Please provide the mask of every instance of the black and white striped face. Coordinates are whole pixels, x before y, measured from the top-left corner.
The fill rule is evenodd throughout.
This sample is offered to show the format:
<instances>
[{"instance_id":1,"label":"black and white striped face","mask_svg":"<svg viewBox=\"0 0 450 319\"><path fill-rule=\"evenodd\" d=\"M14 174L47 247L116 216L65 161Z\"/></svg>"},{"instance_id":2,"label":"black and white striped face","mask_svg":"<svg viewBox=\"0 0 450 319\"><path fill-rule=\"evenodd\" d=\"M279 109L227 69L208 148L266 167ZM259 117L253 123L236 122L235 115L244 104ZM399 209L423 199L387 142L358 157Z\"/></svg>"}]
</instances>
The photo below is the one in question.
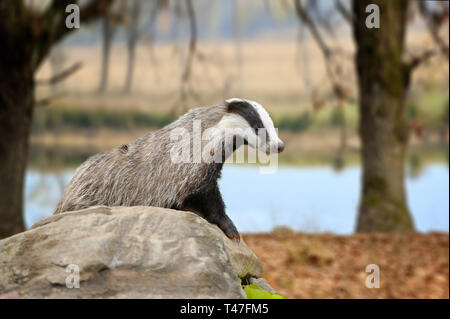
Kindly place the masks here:
<instances>
[{"instance_id":1,"label":"black and white striped face","mask_svg":"<svg viewBox=\"0 0 450 319\"><path fill-rule=\"evenodd\" d=\"M226 102L227 112L220 124L229 128L238 128L245 132L243 137L245 143L252 147L267 153L278 153L282 152L284 148L284 144L279 138L276 130L275 130L273 122L268 113L259 103L253 101L236 98L232 98L225 101Z\"/></svg>"}]
</instances>

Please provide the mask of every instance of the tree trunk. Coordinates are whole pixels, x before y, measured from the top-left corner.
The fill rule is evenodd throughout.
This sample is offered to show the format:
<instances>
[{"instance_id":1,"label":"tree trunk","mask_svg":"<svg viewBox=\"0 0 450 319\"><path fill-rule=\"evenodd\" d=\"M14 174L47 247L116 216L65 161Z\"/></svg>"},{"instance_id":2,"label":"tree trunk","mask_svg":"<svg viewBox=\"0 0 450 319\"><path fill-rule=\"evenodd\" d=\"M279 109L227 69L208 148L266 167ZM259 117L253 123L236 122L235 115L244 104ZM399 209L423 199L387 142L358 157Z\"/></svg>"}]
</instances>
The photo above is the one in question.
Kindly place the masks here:
<instances>
[{"instance_id":1,"label":"tree trunk","mask_svg":"<svg viewBox=\"0 0 450 319\"><path fill-rule=\"evenodd\" d=\"M359 0L353 2L354 22L353 29L357 47L356 59L360 100L359 104L360 112L359 132L362 143L362 190L356 231L361 232L388 232L413 230L413 225L406 200L404 171L405 167L405 154L408 137L408 129L405 102L405 98L409 83L409 77L402 59L404 44L408 0ZM380 28L366 28L366 17L370 14L365 11L367 6L373 3L380 7Z\"/></svg>"},{"instance_id":2,"label":"tree trunk","mask_svg":"<svg viewBox=\"0 0 450 319\"><path fill-rule=\"evenodd\" d=\"M25 229L22 215L23 209L23 190L28 153L28 140L30 132L32 114L33 98L33 80L31 68L26 66L4 65L10 61L1 60L0 71L1 76L0 83L0 186L0 239L7 237L22 231ZM11 53L15 54L18 52L11 49Z\"/></svg>"},{"instance_id":3,"label":"tree trunk","mask_svg":"<svg viewBox=\"0 0 450 319\"><path fill-rule=\"evenodd\" d=\"M101 76L99 88L98 92L105 92L107 88L108 82L109 62L112 40L114 32L114 28L108 17L104 17L102 20L102 32L103 34L102 53Z\"/></svg>"},{"instance_id":4,"label":"tree trunk","mask_svg":"<svg viewBox=\"0 0 450 319\"><path fill-rule=\"evenodd\" d=\"M129 26L127 43L128 55L127 73L124 88L124 93L130 93L131 91L134 70L135 54L136 46L138 38L138 30L139 14L141 10L141 4L140 0L134 0L131 10L130 24Z\"/></svg>"},{"instance_id":5,"label":"tree trunk","mask_svg":"<svg viewBox=\"0 0 450 319\"><path fill-rule=\"evenodd\" d=\"M243 65L242 34L241 9L239 6L238 0L233 0L232 5L233 21L232 19L233 25L233 35L235 42L235 51L236 63L237 75L233 82L237 83L236 84L236 88L234 88L235 93L238 97L243 95L244 87Z\"/></svg>"},{"instance_id":6,"label":"tree trunk","mask_svg":"<svg viewBox=\"0 0 450 319\"><path fill-rule=\"evenodd\" d=\"M23 25L30 18L22 14L23 3L16 1L5 1L0 7L0 42L2 46L0 53L0 239L13 235L25 229L22 215L23 209L23 189L28 153L28 139L30 133L34 94L33 62L37 60L33 53L33 47L29 37L31 30Z\"/></svg>"},{"instance_id":7,"label":"tree trunk","mask_svg":"<svg viewBox=\"0 0 450 319\"><path fill-rule=\"evenodd\" d=\"M0 239L25 230L23 219L23 190L28 154L28 143L31 127L34 102L34 73L48 54L52 46L73 30L65 27L64 10L67 5L77 1L71 0L59 0L50 2L42 14L32 13L23 1L2 1L0 5L0 42L2 46L0 53ZM80 15L82 23L86 23L104 14L112 2L104 0L95 0L82 7Z\"/></svg>"}]
</instances>

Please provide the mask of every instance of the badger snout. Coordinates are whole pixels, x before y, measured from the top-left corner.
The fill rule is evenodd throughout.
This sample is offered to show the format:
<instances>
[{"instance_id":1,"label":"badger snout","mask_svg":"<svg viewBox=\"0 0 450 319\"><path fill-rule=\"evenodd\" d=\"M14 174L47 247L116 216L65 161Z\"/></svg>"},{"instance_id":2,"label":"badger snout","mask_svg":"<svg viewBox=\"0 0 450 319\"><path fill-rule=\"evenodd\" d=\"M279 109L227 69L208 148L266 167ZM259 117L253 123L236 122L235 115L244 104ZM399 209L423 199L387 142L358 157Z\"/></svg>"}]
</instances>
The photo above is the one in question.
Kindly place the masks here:
<instances>
[{"instance_id":1,"label":"badger snout","mask_svg":"<svg viewBox=\"0 0 450 319\"><path fill-rule=\"evenodd\" d=\"M284 142L282 142L281 140L276 143L272 143L266 153L268 154L271 153L280 153L284 150L285 146Z\"/></svg>"}]
</instances>

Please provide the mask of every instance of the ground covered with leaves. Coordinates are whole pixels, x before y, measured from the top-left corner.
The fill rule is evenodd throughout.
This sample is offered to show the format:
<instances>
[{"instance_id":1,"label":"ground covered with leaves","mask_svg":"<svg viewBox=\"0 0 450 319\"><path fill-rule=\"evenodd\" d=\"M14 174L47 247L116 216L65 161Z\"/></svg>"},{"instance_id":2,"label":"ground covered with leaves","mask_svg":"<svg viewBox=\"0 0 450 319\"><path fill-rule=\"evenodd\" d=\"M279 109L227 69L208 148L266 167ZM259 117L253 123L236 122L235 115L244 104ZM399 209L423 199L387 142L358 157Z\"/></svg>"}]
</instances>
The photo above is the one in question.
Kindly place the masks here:
<instances>
[{"instance_id":1,"label":"ground covered with leaves","mask_svg":"<svg viewBox=\"0 0 450 319\"><path fill-rule=\"evenodd\" d=\"M347 236L328 234L311 234L295 233L287 229L281 228L269 234L248 234L242 235L247 244L259 257L264 267L264 277L276 291L287 298L449 298L449 233L434 233L422 234L418 233L396 234L358 234ZM372 272L365 272L368 264L378 264L380 276L380 288L366 288L366 278Z\"/></svg>"}]
</instances>

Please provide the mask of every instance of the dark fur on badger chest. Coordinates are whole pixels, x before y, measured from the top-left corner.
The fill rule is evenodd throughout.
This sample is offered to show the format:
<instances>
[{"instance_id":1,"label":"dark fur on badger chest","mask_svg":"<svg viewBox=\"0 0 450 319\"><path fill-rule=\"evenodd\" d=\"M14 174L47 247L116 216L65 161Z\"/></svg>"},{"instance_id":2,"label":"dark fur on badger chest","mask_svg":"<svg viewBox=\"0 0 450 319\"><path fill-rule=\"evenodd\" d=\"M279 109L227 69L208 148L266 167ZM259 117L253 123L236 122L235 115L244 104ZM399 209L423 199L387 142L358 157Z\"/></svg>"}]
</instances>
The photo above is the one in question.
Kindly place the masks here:
<instances>
[{"instance_id":1,"label":"dark fur on badger chest","mask_svg":"<svg viewBox=\"0 0 450 319\"><path fill-rule=\"evenodd\" d=\"M278 137L272 121L263 107L256 102L239 99L229 99L221 105L193 109L174 122L159 130L148 134L130 143L93 156L81 165L64 191L63 195L55 210L55 214L67 211L72 211L98 205L115 206L153 206L192 211L220 227L229 238L239 239L239 234L234 225L225 212L225 206L218 185L224 160L243 144L270 152L280 152L285 146ZM195 131L194 123L200 123L202 132L209 128L214 128L218 133L230 129L243 129L250 133L239 139L227 139L216 133L211 153L221 157L221 161L189 161L176 164L171 157L171 152L176 145L180 145L180 141L174 141L170 134L176 130ZM266 131L265 138L260 138L257 132L262 129Z\"/></svg>"}]
</instances>

